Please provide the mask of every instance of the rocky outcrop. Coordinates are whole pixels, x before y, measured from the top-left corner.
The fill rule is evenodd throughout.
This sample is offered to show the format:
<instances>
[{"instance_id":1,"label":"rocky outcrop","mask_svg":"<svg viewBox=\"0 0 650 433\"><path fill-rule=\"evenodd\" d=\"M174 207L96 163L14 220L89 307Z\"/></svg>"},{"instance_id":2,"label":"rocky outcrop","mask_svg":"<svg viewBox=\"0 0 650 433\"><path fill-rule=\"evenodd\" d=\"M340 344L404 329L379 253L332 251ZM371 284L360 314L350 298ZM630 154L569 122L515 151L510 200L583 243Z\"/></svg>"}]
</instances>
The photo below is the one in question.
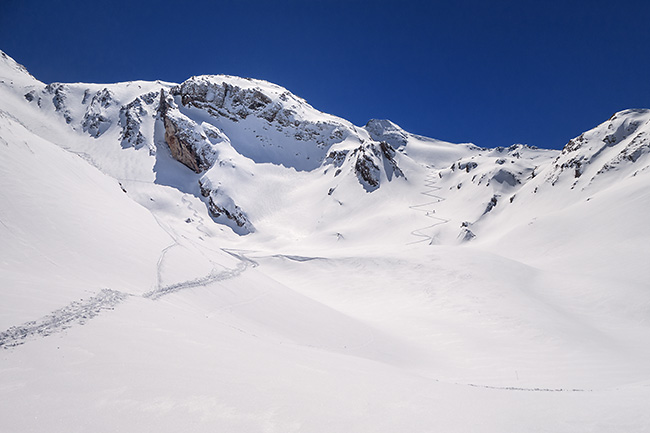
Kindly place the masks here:
<instances>
[{"instance_id":1,"label":"rocky outcrop","mask_svg":"<svg viewBox=\"0 0 650 433\"><path fill-rule=\"evenodd\" d=\"M497 195L493 195L493 196L488 203L485 210L483 214L484 215L488 213L494 209L494 207L496 207L498 203L498 197Z\"/></svg>"},{"instance_id":2,"label":"rocky outcrop","mask_svg":"<svg viewBox=\"0 0 650 433\"><path fill-rule=\"evenodd\" d=\"M238 234L244 235L255 231L253 226L245 212L236 204L232 198L223 193L223 191L217 187L213 186L210 180L204 177L199 182L201 193L203 197L207 198L207 204L210 215L219 221L228 225Z\"/></svg>"},{"instance_id":3,"label":"rocky outcrop","mask_svg":"<svg viewBox=\"0 0 650 433\"><path fill-rule=\"evenodd\" d=\"M144 145L146 140L141 131L141 128L143 117L147 114L142 104L142 100L138 97L127 105L121 107L119 115L119 123L122 128L120 135L122 148L133 147L138 149Z\"/></svg>"},{"instance_id":4,"label":"rocky outcrop","mask_svg":"<svg viewBox=\"0 0 650 433\"><path fill-rule=\"evenodd\" d=\"M59 112L65 119L66 123L70 124L72 121L72 116L70 110L67 108L66 103L65 85L60 83L53 83L46 86L45 91L47 93L52 94L52 102L54 106L56 112Z\"/></svg>"},{"instance_id":5,"label":"rocky outcrop","mask_svg":"<svg viewBox=\"0 0 650 433\"><path fill-rule=\"evenodd\" d=\"M644 109L632 109L619 112L602 124L569 141L560 154L555 159L546 177L548 182L554 185L561 179L565 178L572 179L572 189L581 181L584 186L588 185L603 174L620 169L627 163L634 163L645 155L650 154L650 142L647 137L650 132L650 110ZM584 173L590 173L586 180L582 181Z\"/></svg>"},{"instance_id":6,"label":"rocky outcrop","mask_svg":"<svg viewBox=\"0 0 650 433\"><path fill-rule=\"evenodd\" d=\"M97 92L96 92L87 108L82 121L82 127L85 132L96 138L102 134L111 126L112 122L109 115L106 113L106 109L113 104L113 94L109 89L105 88ZM84 104L87 102L89 91L86 89L82 103Z\"/></svg>"},{"instance_id":7,"label":"rocky outcrop","mask_svg":"<svg viewBox=\"0 0 650 433\"><path fill-rule=\"evenodd\" d=\"M211 167L216 160L217 152L210 140L205 132L203 127L181 113L176 106L172 98L167 98L163 90L160 91L159 116L164 125L165 133L165 140L169 147L172 155L175 159L183 164L197 173L201 173ZM217 137L216 127L210 126L210 133L211 137Z\"/></svg>"},{"instance_id":8,"label":"rocky outcrop","mask_svg":"<svg viewBox=\"0 0 650 433\"><path fill-rule=\"evenodd\" d=\"M277 120L280 124L288 124L286 114L292 114L289 110L285 111L284 116L279 115L282 107L278 104L272 104L273 100L257 89L243 89L238 86L223 81L220 83L208 77L192 77L171 90L172 95L180 96L182 105L204 109L214 116L222 116L234 121L242 120L251 115L257 115L271 121Z\"/></svg>"},{"instance_id":9,"label":"rocky outcrop","mask_svg":"<svg viewBox=\"0 0 650 433\"><path fill-rule=\"evenodd\" d=\"M457 168L466 172L467 173L478 167L477 163L473 161L461 161L463 160L456 162L450 166L452 171L457 169Z\"/></svg>"},{"instance_id":10,"label":"rocky outcrop","mask_svg":"<svg viewBox=\"0 0 650 433\"><path fill-rule=\"evenodd\" d=\"M380 171L379 167L375 162L376 158L373 158L372 153L368 152L366 148L360 147L353 151L353 156L355 157L354 170L359 180L366 190L370 192L373 191L379 187L380 177Z\"/></svg>"},{"instance_id":11,"label":"rocky outcrop","mask_svg":"<svg viewBox=\"0 0 650 433\"><path fill-rule=\"evenodd\" d=\"M369 192L376 190L380 186L382 170L389 182L394 177L405 177L403 172L399 167L395 159L396 151L391 145L385 142L366 142L352 151L342 150L329 152L326 162L337 167L335 176L339 174L344 161L348 160L361 185Z\"/></svg>"},{"instance_id":12,"label":"rocky outcrop","mask_svg":"<svg viewBox=\"0 0 650 433\"><path fill-rule=\"evenodd\" d=\"M169 147L172 155L176 160L182 163L197 173L200 173L209 167L198 155L194 149L194 145L197 137L193 134L193 130L189 131L183 126L187 126L172 117L166 116L163 119L165 130L165 140Z\"/></svg>"},{"instance_id":13,"label":"rocky outcrop","mask_svg":"<svg viewBox=\"0 0 650 433\"><path fill-rule=\"evenodd\" d=\"M643 131L638 134L613 158L602 166L602 168L595 175L599 175L605 172L616 168L623 163L634 163L642 157L646 155L650 154L650 136L647 131Z\"/></svg>"},{"instance_id":14,"label":"rocky outcrop","mask_svg":"<svg viewBox=\"0 0 650 433\"><path fill-rule=\"evenodd\" d=\"M236 79L252 87L241 86L228 82L234 77L216 76L200 76L191 78L171 89L171 95L179 97L182 106L202 109L212 116L236 122L246 119L251 116L263 119L286 136L298 141L315 143L318 147L325 147L340 142L353 133L348 126L335 120L325 121L320 120L316 121L305 119L304 112L316 111L304 101L281 87L255 80Z\"/></svg>"}]
</instances>

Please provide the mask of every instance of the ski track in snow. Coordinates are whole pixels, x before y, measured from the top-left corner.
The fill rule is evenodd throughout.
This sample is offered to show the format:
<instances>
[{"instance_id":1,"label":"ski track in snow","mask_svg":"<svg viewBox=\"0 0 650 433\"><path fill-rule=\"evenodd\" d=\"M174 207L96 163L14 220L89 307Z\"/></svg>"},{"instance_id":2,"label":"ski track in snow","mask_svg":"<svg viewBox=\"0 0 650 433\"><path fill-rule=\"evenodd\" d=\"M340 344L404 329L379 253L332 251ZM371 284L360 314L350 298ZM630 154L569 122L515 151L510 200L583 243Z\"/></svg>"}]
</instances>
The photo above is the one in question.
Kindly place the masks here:
<instances>
[{"instance_id":1,"label":"ski track in snow","mask_svg":"<svg viewBox=\"0 0 650 433\"><path fill-rule=\"evenodd\" d=\"M437 222L431 225L413 230L411 234L422 239L407 244L409 245L428 241L430 245L431 245L435 237L424 232L436 226L448 223L451 220L434 216L435 210L431 206L441 202L446 199L433 193L442 189L436 185L436 179L434 174L430 172L425 179L425 186L426 190L420 194L436 199L435 200L422 204L411 206L408 208L415 210L425 212L425 216L432 219L437 220Z\"/></svg>"},{"instance_id":2,"label":"ski track in snow","mask_svg":"<svg viewBox=\"0 0 650 433\"><path fill-rule=\"evenodd\" d=\"M7 349L21 345L30 337L45 337L65 330L76 324L83 325L86 321L95 317L103 310L113 310L115 306L128 298L131 294L109 289L102 289L98 294L86 300L74 301L62 308L54 311L43 318L12 327L0 333L0 348ZM152 212L155 222L174 240L171 244L161 250L156 267L156 288L141 295L145 299L157 300L166 295L187 289L205 286L217 281L224 281L238 276L250 267L257 267L258 263L248 258L240 251L221 249L240 261L235 268L225 269L212 261L215 267L208 275L168 285L162 287L162 268L167 252L174 247L181 246L175 233L171 229L164 226ZM189 205L189 201L183 201Z\"/></svg>"},{"instance_id":3,"label":"ski track in snow","mask_svg":"<svg viewBox=\"0 0 650 433\"><path fill-rule=\"evenodd\" d=\"M102 289L98 294L86 300L74 301L68 305L49 314L38 320L28 322L22 325L12 327L5 331L0 333L0 348L7 349L22 345L28 340L47 336L64 331L75 325L83 325L89 320L97 316L104 310L113 310L116 306L134 295L110 289ZM258 266L257 262L245 256L244 251L223 249L223 251L240 260L239 264L234 268L212 273L207 276L174 284L143 294L143 298L156 300L166 295L190 288L204 286L213 282L226 280L238 276L248 268ZM554 388L532 388L508 386L495 386L470 383L453 382L454 385L505 391L544 392L592 392L588 389ZM266 296L268 292L263 292L247 300L222 307L210 314L211 316L256 302ZM355 346L345 347L349 350L359 349L371 345L375 340L374 332L370 331L367 341ZM292 260L295 256L274 255L273 257L284 257ZM298 256L299 261L308 260L312 258ZM244 333L249 333L239 328L228 325ZM440 383L445 382L438 379L433 379Z\"/></svg>"},{"instance_id":4,"label":"ski track in snow","mask_svg":"<svg viewBox=\"0 0 650 433\"><path fill-rule=\"evenodd\" d=\"M74 301L62 308L54 311L40 319L12 327L0 333L0 348L9 349L23 344L32 337L45 337L65 330L75 325L82 325L99 314L104 310L112 310L119 304L134 295L110 289L102 289L98 294L86 300ZM142 295L145 299L157 300L166 295L186 289L205 286L216 281L224 281L238 276L248 268L257 266L256 262L238 254L225 251L242 261L235 268L218 271L214 271L206 276L158 288ZM166 251L176 244L164 248L159 259L159 265Z\"/></svg>"},{"instance_id":5,"label":"ski track in snow","mask_svg":"<svg viewBox=\"0 0 650 433\"><path fill-rule=\"evenodd\" d=\"M187 205L187 209L191 211L195 221L197 221L196 229L200 232L205 235L210 236L210 233L204 224L204 219L199 213L193 206L191 202L187 197L187 195L183 195L181 199L183 203Z\"/></svg>"},{"instance_id":6,"label":"ski track in snow","mask_svg":"<svg viewBox=\"0 0 650 433\"><path fill-rule=\"evenodd\" d=\"M186 289L204 286L217 281L224 281L236 277L245 271L251 264L247 261L242 261L233 269L228 269L220 271L213 270L211 273L203 277L198 278L161 287L149 292L143 294L143 297L149 299L156 300L163 296Z\"/></svg>"},{"instance_id":7,"label":"ski track in snow","mask_svg":"<svg viewBox=\"0 0 650 433\"><path fill-rule=\"evenodd\" d=\"M113 310L115 306L127 299L130 295L126 293L114 290L106 289L102 289L98 294L86 300L74 301L66 306L51 313L40 319L17 326L12 327L0 334L0 347L6 349L24 344L26 340L32 337L45 337L62 331L69 328L75 324L82 325L87 321L97 316L103 310Z\"/></svg>"},{"instance_id":8,"label":"ski track in snow","mask_svg":"<svg viewBox=\"0 0 650 433\"><path fill-rule=\"evenodd\" d=\"M225 249L223 251L240 260L236 267L232 269L225 269L205 256L214 266L211 272L205 276L164 286L162 284L162 270L165 256L170 249L174 247L181 246L177 233L171 228L163 224L154 213L150 211L158 226L169 235L174 242L162 250L157 263L156 276L157 277L156 288L143 294L143 297L148 299L157 300L163 296L183 290L198 287L205 286L214 282L227 280L235 277L241 274L250 266L257 266L257 263L240 254L237 254ZM191 206L191 202L183 195L182 200L194 214L200 219L199 223L202 227L203 220ZM200 251L202 249L197 244L190 239L184 237ZM197 227L203 234L204 232Z\"/></svg>"},{"instance_id":9,"label":"ski track in snow","mask_svg":"<svg viewBox=\"0 0 650 433\"><path fill-rule=\"evenodd\" d=\"M567 388L541 388L537 387L533 388L518 387L508 386L496 386L484 385L469 383L456 383L454 384L478 388L481 388L495 390L514 391L537 392L591 392L594 391L589 389Z\"/></svg>"}]
</instances>

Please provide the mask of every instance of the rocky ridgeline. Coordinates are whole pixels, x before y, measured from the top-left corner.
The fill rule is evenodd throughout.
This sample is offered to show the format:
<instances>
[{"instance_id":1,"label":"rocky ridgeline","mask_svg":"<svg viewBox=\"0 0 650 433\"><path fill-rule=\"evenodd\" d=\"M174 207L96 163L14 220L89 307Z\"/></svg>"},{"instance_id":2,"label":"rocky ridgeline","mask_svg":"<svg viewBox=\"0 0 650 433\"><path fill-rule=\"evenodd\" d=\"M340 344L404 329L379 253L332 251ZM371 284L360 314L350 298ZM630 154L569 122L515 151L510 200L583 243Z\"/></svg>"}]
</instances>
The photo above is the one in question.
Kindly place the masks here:
<instances>
[{"instance_id":1,"label":"rocky ridgeline","mask_svg":"<svg viewBox=\"0 0 650 433\"><path fill-rule=\"evenodd\" d=\"M631 109L617 113L605 122L593 129L582 134L577 138L570 140L553 162L552 168L545 179L554 186L561 178L571 178L573 188L584 178L584 188L605 173L621 169L624 170L641 159L645 159L644 164L635 164L632 171L646 170L649 162L646 157L650 154L650 110L644 109ZM587 180L582 176L588 173Z\"/></svg>"},{"instance_id":2,"label":"rocky ridgeline","mask_svg":"<svg viewBox=\"0 0 650 433\"><path fill-rule=\"evenodd\" d=\"M53 83L46 85L35 80L23 68L1 53L8 68L21 74L15 77L25 99L39 109L57 113L70 127L103 143L117 139L121 147L139 149L146 146L154 158L163 138L173 157L198 175L199 189L212 216L220 222L226 221L241 234L255 230L246 212L225 192L231 189L210 180L209 172L237 168L240 155L256 163L271 163L302 171L319 171L340 184L339 176L356 179L366 193L371 193L381 187L382 182L406 177L404 167L415 167L419 161L409 160L409 143L413 140L419 143L412 153L425 152L427 143L434 143L433 148L455 145L412 135L388 120L372 120L360 129L343 119L320 112L282 87L263 81L224 76L195 76L180 84L135 82L106 85ZM540 151L519 144L508 148L483 149L468 145L454 163L441 169L433 158L426 161L448 191L473 189L475 200L480 201L480 214L476 218L490 217L508 205L521 190L536 193L543 184L585 188L599 179L615 179L650 170L650 110L626 110L615 114L608 121L570 141L559 154L554 151Z\"/></svg>"},{"instance_id":3,"label":"rocky ridgeline","mask_svg":"<svg viewBox=\"0 0 650 433\"><path fill-rule=\"evenodd\" d=\"M303 100L284 89L267 83L249 79L251 86L258 82L260 87L244 88L226 81L230 77L214 76L200 76L191 78L171 89L171 95L180 97L183 106L201 109L214 117L221 117L236 123L251 116L263 119L277 130L298 141L312 142L321 147L329 146L342 141L347 137L354 133L348 125L343 122L338 122L331 118L324 120L313 121L305 118L304 112L317 112ZM322 119L328 117L323 114Z\"/></svg>"},{"instance_id":4,"label":"rocky ridgeline","mask_svg":"<svg viewBox=\"0 0 650 433\"><path fill-rule=\"evenodd\" d=\"M332 166L336 168L333 178L343 173L352 173L366 192L376 191L384 178L390 181L397 177L406 177L399 166L394 145L405 144L406 133L388 121L372 121L385 127L368 133L341 119L320 112L285 89L266 82L223 76L195 76L178 85L159 85L157 91L148 90L125 101L116 95L124 95L123 86L141 86L137 82L103 86L53 83L41 89L32 89L24 95L26 99L42 108L50 107L72 127L96 139L117 135L106 133L117 127L121 147L139 149L146 146L153 157L156 153L155 123L159 121L172 157L197 174L205 174L211 169L219 170L219 156L224 145L257 162L274 162L257 160L254 153L264 146L275 149L279 163L288 167L298 167L301 158L310 162L302 165L312 170ZM201 176L200 190L213 217L222 223L226 218L235 230L242 233L252 232L254 228L244 211L222 189L214 188L207 177ZM257 128L256 135L238 136L238 143L232 143L225 130L240 132L246 119L255 121L246 129Z\"/></svg>"}]
</instances>

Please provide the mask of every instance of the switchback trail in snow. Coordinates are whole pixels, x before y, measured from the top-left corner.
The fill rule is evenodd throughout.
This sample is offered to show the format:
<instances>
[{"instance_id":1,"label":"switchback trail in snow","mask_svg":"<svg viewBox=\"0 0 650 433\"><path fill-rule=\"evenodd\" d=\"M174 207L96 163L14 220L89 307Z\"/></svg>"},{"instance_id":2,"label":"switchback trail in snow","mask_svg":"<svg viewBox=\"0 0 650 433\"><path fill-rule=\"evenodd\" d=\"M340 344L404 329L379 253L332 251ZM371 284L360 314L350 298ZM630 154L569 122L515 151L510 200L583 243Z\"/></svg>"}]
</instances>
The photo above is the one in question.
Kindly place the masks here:
<instances>
[{"instance_id":1,"label":"switchback trail in snow","mask_svg":"<svg viewBox=\"0 0 650 433\"><path fill-rule=\"evenodd\" d=\"M442 218L435 216L435 210L432 206L445 200L445 198L434 193L442 188L436 186L436 176L430 171L425 180L425 186L426 190L420 193L435 200L417 205L411 206L408 208L415 210L425 212L425 216L436 221L435 223L412 231L411 234L422 239L407 244L409 245L428 241L431 245L435 236L425 233L434 227L450 222L449 219Z\"/></svg>"},{"instance_id":2,"label":"switchback trail in snow","mask_svg":"<svg viewBox=\"0 0 650 433\"><path fill-rule=\"evenodd\" d=\"M99 314L103 310L113 310L115 306L123 301L131 295L118 291L107 289L102 289L99 293L88 299L84 300L74 301L66 306L51 313L40 319L17 326L12 327L5 331L0 333L0 347L5 349L23 344L29 337L45 337L65 330L76 324L82 325Z\"/></svg>"}]
</instances>

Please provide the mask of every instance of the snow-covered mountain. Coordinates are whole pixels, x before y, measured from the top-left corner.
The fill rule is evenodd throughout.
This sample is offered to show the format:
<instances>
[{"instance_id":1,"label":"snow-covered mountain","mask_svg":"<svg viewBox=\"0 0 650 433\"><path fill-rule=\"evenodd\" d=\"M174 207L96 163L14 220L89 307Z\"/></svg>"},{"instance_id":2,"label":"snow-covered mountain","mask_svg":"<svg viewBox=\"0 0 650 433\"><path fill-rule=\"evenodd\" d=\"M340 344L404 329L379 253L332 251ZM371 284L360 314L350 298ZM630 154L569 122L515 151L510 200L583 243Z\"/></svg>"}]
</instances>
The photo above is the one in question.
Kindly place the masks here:
<instances>
[{"instance_id":1,"label":"snow-covered mountain","mask_svg":"<svg viewBox=\"0 0 650 433\"><path fill-rule=\"evenodd\" d=\"M0 51L0 394L0 413L5 431L303 431L647 431L650 421L646 403L650 397L650 227L650 110L625 110L568 143L561 152L519 145L487 150L471 144L455 144L411 134L389 120L371 120L363 127L320 111L282 87L264 81L221 75L192 77L181 84L137 81L117 84L43 83Z\"/></svg>"}]
</instances>

